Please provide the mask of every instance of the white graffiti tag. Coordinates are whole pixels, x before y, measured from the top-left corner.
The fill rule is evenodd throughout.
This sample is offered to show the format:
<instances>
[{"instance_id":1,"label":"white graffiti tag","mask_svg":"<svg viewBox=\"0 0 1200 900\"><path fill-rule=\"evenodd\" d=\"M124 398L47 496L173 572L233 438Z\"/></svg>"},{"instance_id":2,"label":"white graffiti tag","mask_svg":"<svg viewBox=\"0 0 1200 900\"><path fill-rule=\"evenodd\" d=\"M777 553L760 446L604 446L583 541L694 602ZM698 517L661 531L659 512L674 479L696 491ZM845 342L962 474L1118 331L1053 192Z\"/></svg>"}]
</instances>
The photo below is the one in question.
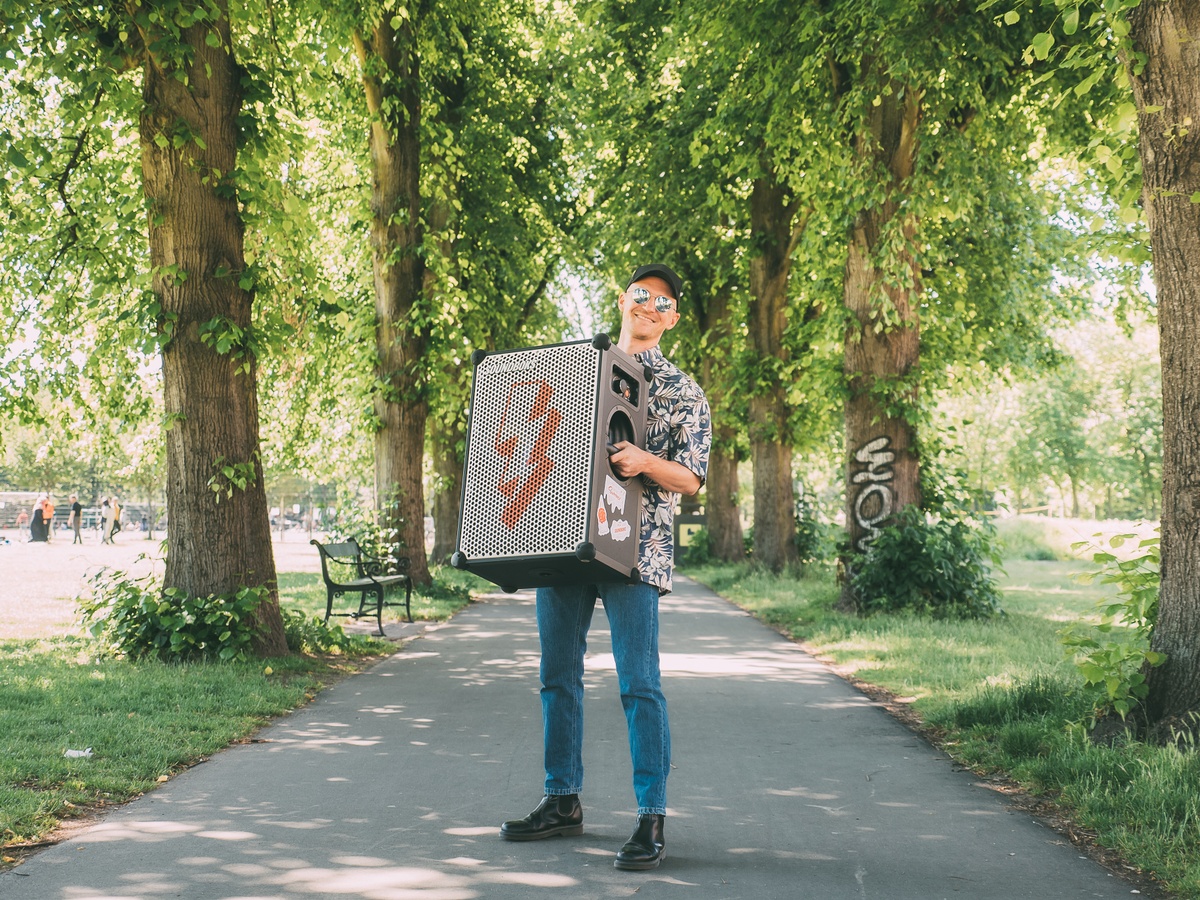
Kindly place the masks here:
<instances>
[{"instance_id":1,"label":"white graffiti tag","mask_svg":"<svg viewBox=\"0 0 1200 900\"><path fill-rule=\"evenodd\" d=\"M855 452L854 457L857 462L865 464L867 468L852 475L851 482L856 485L866 485L858 491L853 504L854 520L862 534L855 543L855 548L862 553L880 534L879 525L891 516L893 505L892 491L889 484L894 476L891 466L896 454L888 449L889 437L881 436L866 443Z\"/></svg>"}]
</instances>

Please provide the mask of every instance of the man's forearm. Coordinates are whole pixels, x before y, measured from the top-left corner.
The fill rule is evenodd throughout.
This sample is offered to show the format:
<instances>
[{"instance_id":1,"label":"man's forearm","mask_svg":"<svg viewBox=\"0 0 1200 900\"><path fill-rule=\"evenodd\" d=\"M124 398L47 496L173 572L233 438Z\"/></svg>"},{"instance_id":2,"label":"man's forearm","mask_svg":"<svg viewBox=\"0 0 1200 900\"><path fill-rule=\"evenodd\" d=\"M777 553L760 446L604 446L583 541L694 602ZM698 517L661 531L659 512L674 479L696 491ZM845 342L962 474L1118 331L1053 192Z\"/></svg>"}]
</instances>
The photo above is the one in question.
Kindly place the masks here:
<instances>
[{"instance_id":1,"label":"man's forearm","mask_svg":"<svg viewBox=\"0 0 1200 900\"><path fill-rule=\"evenodd\" d=\"M653 481L664 490L689 496L696 494L702 486L702 481L694 472L679 463L661 458L626 442L622 442L618 447L622 448L612 457L613 465L622 476L643 475Z\"/></svg>"}]
</instances>

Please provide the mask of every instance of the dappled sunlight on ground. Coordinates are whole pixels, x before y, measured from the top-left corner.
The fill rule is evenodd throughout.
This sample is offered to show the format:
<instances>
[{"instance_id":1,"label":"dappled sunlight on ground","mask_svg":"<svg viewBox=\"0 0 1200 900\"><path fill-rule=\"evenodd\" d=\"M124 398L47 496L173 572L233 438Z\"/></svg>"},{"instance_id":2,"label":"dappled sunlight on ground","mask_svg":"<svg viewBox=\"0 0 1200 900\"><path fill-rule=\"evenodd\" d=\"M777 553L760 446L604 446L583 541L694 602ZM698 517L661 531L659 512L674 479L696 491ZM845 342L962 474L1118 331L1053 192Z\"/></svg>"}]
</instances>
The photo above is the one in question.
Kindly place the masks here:
<instances>
[{"instance_id":1,"label":"dappled sunlight on ground","mask_svg":"<svg viewBox=\"0 0 1200 900\"><path fill-rule=\"evenodd\" d=\"M778 679L816 683L827 675L828 670L810 657L798 652L771 653L747 651L742 653L697 653L689 654L661 653L661 668L665 677L748 677L758 679ZM615 661L611 652L587 657L586 668L590 671L615 671Z\"/></svg>"}]
</instances>

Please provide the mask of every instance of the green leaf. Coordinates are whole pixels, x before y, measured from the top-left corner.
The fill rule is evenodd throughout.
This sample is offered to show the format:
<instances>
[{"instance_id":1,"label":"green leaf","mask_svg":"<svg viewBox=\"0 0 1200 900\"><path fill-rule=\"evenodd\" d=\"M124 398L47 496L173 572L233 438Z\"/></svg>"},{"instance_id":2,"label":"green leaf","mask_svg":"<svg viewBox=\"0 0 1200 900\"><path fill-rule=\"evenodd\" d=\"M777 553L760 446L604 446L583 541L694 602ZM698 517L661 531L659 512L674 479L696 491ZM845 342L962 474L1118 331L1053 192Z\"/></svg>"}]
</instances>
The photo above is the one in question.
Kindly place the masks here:
<instances>
[{"instance_id":1,"label":"green leaf","mask_svg":"<svg viewBox=\"0 0 1200 900\"><path fill-rule=\"evenodd\" d=\"M18 169L28 169L30 164L27 159L16 146L10 144L7 153L7 160L12 167Z\"/></svg>"},{"instance_id":2,"label":"green leaf","mask_svg":"<svg viewBox=\"0 0 1200 900\"><path fill-rule=\"evenodd\" d=\"M1011 10L1004 14L1004 21L1006 25L1013 25L1020 21L1020 14L1015 10Z\"/></svg>"},{"instance_id":3,"label":"green leaf","mask_svg":"<svg viewBox=\"0 0 1200 900\"><path fill-rule=\"evenodd\" d=\"M1063 23L1063 30L1065 34L1070 35L1075 34L1078 28L1080 11L1078 5L1065 12Z\"/></svg>"},{"instance_id":4,"label":"green leaf","mask_svg":"<svg viewBox=\"0 0 1200 900\"><path fill-rule=\"evenodd\" d=\"M1042 32L1034 36L1031 46L1037 59L1042 60L1046 60L1054 43L1054 38L1052 34L1048 32Z\"/></svg>"}]
</instances>

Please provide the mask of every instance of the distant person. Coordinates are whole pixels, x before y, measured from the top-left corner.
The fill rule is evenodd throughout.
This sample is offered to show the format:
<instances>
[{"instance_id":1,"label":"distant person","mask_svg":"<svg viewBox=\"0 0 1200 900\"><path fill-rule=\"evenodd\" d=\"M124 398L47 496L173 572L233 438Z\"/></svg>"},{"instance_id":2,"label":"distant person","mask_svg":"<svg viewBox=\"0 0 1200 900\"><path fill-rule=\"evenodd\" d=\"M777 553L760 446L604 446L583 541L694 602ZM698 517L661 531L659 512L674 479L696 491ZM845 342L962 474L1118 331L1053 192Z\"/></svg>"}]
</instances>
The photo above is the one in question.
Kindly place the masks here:
<instances>
[{"instance_id":1,"label":"distant person","mask_svg":"<svg viewBox=\"0 0 1200 900\"><path fill-rule=\"evenodd\" d=\"M30 519L29 514L23 509L18 512L15 524L17 531L22 530L28 526Z\"/></svg>"},{"instance_id":2,"label":"distant person","mask_svg":"<svg viewBox=\"0 0 1200 900\"><path fill-rule=\"evenodd\" d=\"M82 521L82 506L76 494L72 494L70 497L71 502L69 519L69 523L73 531L73 544L83 544L81 533Z\"/></svg>"},{"instance_id":3,"label":"distant person","mask_svg":"<svg viewBox=\"0 0 1200 900\"><path fill-rule=\"evenodd\" d=\"M51 495L47 495L43 505L43 513L45 533L45 539L48 543L52 540L53 530L53 521L55 510L55 505Z\"/></svg>"},{"instance_id":4,"label":"distant person","mask_svg":"<svg viewBox=\"0 0 1200 900\"><path fill-rule=\"evenodd\" d=\"M109 498L105 497L102 501L100 515L100 525L101 543L104 544L112 543L110 535L112 524L112 508Z\"/></svg>"},{"instance_id":5,"label":"distant person","mask_svg":"<svg viewBox=\"0 0 1200 900\"><path fill-rule=\"evenodd\" d=\"M121 520L120 519L121 507L117 497L113 495L112 500L112 519L109 543L114 543L113 538L116 534L122 530Z\"/></svg>"},{"instance_id":6,"label":"distant person","mask_svg":"<svg viewBox=\"0 0 1200 900\"><path fill-rule=\"evenodd\" d=\"M30 542L45 542L47 533L45 515L46 494L38 494L31 511L30 524Z\"/></svg>"}]
</instances>

